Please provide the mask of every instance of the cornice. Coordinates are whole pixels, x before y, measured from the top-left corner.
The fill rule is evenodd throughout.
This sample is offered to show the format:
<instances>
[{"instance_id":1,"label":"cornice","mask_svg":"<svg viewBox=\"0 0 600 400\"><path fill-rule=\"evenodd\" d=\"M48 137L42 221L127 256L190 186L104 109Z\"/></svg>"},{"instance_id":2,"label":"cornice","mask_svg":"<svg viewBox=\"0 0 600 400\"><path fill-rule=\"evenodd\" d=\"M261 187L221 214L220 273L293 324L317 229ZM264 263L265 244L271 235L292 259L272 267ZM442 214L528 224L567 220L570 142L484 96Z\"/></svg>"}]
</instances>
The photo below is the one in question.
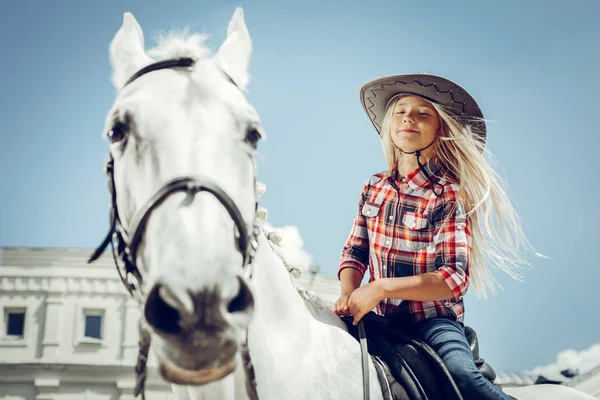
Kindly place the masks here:
<instances>
[{"instance_id":1,"label":"cornice","mask_svg":"<svg viewBox=\"0 0 600 400\"><path fill-rule=\"evenodd\" d=\"M0 279L0 291L5 295L20 293L34 294L38 293L67 294L93 294L128 295L123 287L116 271L111 271L115 277L90 277L72 276L68 277L60 276L29 276L17 274L5 274L3 270Z\"/></svg>"}]
</instances>

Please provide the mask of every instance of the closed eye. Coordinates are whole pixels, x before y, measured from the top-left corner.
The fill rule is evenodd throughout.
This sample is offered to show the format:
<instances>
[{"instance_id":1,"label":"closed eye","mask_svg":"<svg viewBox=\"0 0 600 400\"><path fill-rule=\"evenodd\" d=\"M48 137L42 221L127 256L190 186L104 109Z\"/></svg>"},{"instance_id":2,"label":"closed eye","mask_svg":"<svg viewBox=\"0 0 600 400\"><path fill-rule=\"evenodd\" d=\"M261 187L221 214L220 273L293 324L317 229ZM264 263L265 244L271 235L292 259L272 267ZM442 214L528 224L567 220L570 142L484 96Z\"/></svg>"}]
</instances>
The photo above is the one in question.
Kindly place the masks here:
<instances>
[{"instance_id":1,"label":"closed eye","mask_svg":"<svg viewBox=\"0 0 600 400\"><path fill-rule=\"evenodd\" d=\"M419 112L419 115L424 116L430 116L431 114L423 112ZM398 111L394 114L405 114L406 112L402 110L400 111Z\"/></svg>"}]
</instances>

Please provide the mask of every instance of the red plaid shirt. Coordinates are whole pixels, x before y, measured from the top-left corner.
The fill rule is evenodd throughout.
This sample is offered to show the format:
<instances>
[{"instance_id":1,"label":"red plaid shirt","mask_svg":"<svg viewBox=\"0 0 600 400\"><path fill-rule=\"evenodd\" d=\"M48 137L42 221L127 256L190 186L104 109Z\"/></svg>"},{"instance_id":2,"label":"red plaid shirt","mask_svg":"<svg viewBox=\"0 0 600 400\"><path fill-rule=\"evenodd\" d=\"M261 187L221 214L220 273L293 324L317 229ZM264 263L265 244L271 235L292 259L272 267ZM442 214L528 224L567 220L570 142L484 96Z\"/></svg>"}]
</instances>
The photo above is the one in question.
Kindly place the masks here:
<instances>
[{"instance_id":1,"label":"red plaid shirt","mask_svg":"<svg viewBox=\"0 0 600 400\"><path fill-rule=\"evenodd\" d=\"M359 203L359 210L349 237L343 250L338 272L345 268L355 268L363 275L369 267L370 281L387 277L402 277L434 272L442 277L455 296L451 299L440 301L414 301L385 298L374 310L378 315L409 314L414 322L436 317L447 317L463 323L464 307L463 299L468 287L468 269L470 257L471 239L469 224L457 185L449 181L446 176L440 173L435 161L430 161L425 167L435 183L436 192L441 191L439 185L443 185L443 193L439 198L434 194L429 181L421 169L417 169L399 181L396 171L379 173L371 177L364 185Z\"/></svg>"}]
</instances>

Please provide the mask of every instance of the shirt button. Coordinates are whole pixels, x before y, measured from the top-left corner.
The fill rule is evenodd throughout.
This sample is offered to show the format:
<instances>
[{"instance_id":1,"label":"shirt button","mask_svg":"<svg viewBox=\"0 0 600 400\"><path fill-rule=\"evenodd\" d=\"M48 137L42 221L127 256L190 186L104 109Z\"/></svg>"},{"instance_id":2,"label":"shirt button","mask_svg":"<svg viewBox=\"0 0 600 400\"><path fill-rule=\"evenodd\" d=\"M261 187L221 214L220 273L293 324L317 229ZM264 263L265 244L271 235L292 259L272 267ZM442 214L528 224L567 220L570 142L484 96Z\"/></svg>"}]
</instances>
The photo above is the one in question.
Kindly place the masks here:
<instances>
[{"instance_id":1,"label":"shirt button","mask_svg":"<svg viewBox=\"0 0 600 400\"><path fill-rule=\"evenodd\" d=\"M367 209L366 214L370 214L370 212L372 211L368 210Z\"/></svg>"},{"instance_id":2,"label":"shirt button","mask_svg":"<svg viewBox=\"0 0 600 400\"><path fill-rule=\"evenodd\" d=\"M385 272L386 269L386 265L383 265L382 267Z\"/></svg>"},{"instance_id":3,"label":"shirt button","mask_svg":"<svg viewBox=\"0 0 600 400\"><path fill-rule=\"evenodd\" d=\"M392 221L393 220L393 216L389 216L389 220Z\"/></svg>"},{"instance_id":4,"label":"shirt button","mask_svg":"<svg viewBox=\"0 0 600 400\"><path fill-rule=\"evenodd\" d=\"M391 240L387 240L386 243L386 245L389 245L387 246L391 245Z\"/></svg>"}]
</instances>

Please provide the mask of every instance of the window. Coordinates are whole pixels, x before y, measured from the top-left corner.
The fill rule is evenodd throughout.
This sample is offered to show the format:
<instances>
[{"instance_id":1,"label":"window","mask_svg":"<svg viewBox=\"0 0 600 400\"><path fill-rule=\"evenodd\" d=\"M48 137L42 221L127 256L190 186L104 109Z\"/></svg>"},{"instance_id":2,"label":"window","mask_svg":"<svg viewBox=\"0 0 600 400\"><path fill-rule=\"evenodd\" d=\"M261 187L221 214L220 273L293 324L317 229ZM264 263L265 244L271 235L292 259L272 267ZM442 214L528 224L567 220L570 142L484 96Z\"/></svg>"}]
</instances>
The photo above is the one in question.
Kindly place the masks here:
<instances>
[{"instance_id":1,"label":"window","mask_svg":"<svg viewBox=\"0 0 600 400\"><path fill-rule=\"evenodd\" d=\"M76 319L74 329L74 345L77 346L81 345L86 346L92 345L97 346L104 347L106 344L104 340L107 333L106 329L106 310L96 306L96 301L89 301L83 300L82 303L76 306Z\"/></svg>"},{"instance_id":2,"label":"window","mask_svg":"<svg viewBox=\"0 0 600 400\"><path fill-rule=\"evenodd\" d=\"M5 336L11 338L15 338L22 339L24 335L25 319L25 309L23 308L18 309L14 308L6 308L4 313L5 329Z\"/></svg>"},{"instance_id":3,"label":"window","mask_svg":"<svg viewBox=\"0 0 600 400\"><path fill-rule=\"evenodd\" d=\"M95 310L86 309L84 312L84 333L83 335L84 339L101 340L103 336L103 320L104 312L101 310Z\"/></svg>"}]
</instances>

